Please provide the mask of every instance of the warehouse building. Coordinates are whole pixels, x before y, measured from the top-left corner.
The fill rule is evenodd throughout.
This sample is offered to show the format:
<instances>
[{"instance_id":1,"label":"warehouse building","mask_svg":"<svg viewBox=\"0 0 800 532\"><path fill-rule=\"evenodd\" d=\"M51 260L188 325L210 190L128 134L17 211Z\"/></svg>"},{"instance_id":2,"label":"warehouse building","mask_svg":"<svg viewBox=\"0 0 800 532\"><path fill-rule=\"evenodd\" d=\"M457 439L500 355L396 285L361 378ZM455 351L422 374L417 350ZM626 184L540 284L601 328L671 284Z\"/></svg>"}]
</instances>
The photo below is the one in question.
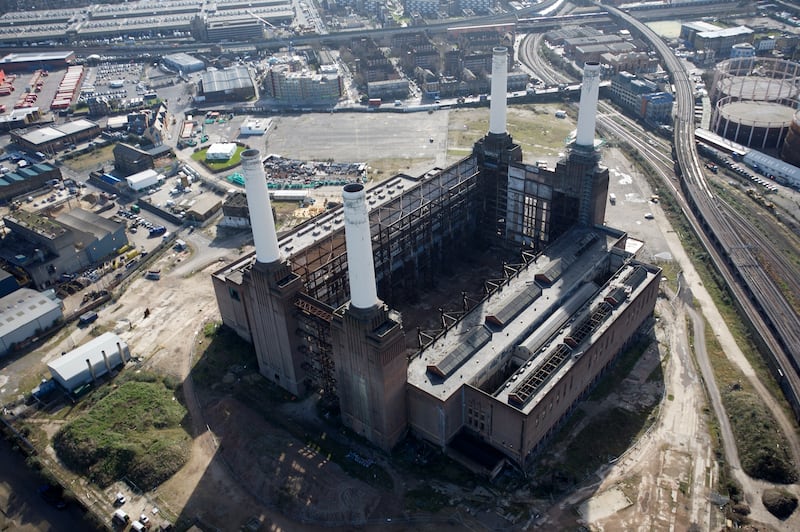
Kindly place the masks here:
<instances>
[{"instance_id":1,"label":"warehouse building","mask_svg":"<svg viewBox=\"0 0 800 532\"><path fill-rule=\"evenodd\" d=\"M19 130L10 131L11 140L22 148L32 153L40 152L52 155L69 145L83 142L97 137L100 133L100 128L98 124L85 119L80 119L53 126L38 127Z\"/></svg>"},{"instance_id":2,"label":"warehouse building","mask_svg":"<svg viewBox=\"0 0 800 532\"><path fill-rule=\"evenodd\" d=\"M50 165L46 163L38 163L0 175L0 201L6 201L12 198L23 195L42 187L49 181L54 180L61 180L61 173L59 168Z\"/></svg>"},{"instance_id":3,"label":"warehouse building","mask_svg":"<svg viewBox=\"0 0 800 532\"><path fill-rule=\"evenodd\" d=\"M53 379L65 390L72 395L78 393L86 386L96 382L100 378L111 374L126 364L131 357L128 345L117 334L107 332L67 353L66 353L47 364Z\"/></svg>"},{"instance_id":4,"label":"warehouse building","mask_svg":"<svg viewBox=\"0 0 800 532\"><path fill-rule=\"evenodd\" d=\"M177 73L188 74L205 70L205 63L201 60L194 57L186 53L180 52L182 53L169 54L162 57L161 62L164 66Z\"/></svg>"},{"instance_id":5,"label":"warehouse building","mask_svg":"<svg viewBox=\"0 0 800 532\"><path fill-rule=\"evenodd\" d=\"M8 73L25 72L41 69L50 70L62 70L74 62L76 54L72 51L51 51L49 52L17 53L8 54L0 59L0 68ZM2 42L2 32L0 32L0 42Z\"/></svg>"},{"instance_id":6,"label":"warehouse building","mask_svg":"<svg viewBox=\"0 0 800 532\"><path fill-rule=\"evenodd\" d=\"M251 99L256 97L256 92L255 85L250 72L246 66L235 66L223 70L219 70L204 72L201 77L200 86L200 92L209 102L220 101L242 101Z\"/></svg>"},{"instance_id":7,"label":"warehouse building","mask_svg":"<svg viewBox=\"0 0 800 532\"><path fill-rule=\"evenodd\" d=\"M15 291L21 287L15 276L9 272L4 269L0 269L0 298L4 297Z\"/></svg>"},{"instance_id":8,"label":"warehouse building","mask_svg":"<svg viewBox=\"0 0 800 532\"><path fill-rule=\"evenodd\" d=\"M3 220L10 233L6 235L0 248L0 256L10 264L24 270L36 286L43 289L58 282L62 276L77 273L103 260L128 242L124 223L103 217L91 212L77 208L61 214L55 219L20 209L5 216Z\"/></svg>"},{"instance_id":9,"label":"warehouse building","mask_svg":"<svg viewBox=\"0 0 800 532\"><path fill-rule=\"evenodd\" d=\"M498 47L493 52L489 133L475 144L472 154L443 169L437 168L417 178L399 175L367 190L359 183L347 184L343 191L343 205L277 238L259 151L247 150L241 156L256 251L215 272L212 278L223 323L254 344L261 374L295 395L317 390L337 399L343 424L382 449L389 450L409 431L486 475L493 476L507 460L523 468L625 346L647 328L657 295L660 269L638 261L628 249L627 234L603 226L608 188L608 169L600 165L599 144L594 137L601 65L585 65L577 135L553 170L523 163L521 150L506 129L507 49ZM503 259L502 273L481 283L480 293L466 285L433 316L413 318L409 301L426 300L426 291L444 276L458 279L459 258L485 250ZM427 318L441 326L433 331L420 326Z\"/></svg>"},{"instance_id":10,"label":"warehouse building","mask_svg":"<svg viewBox=\"0 0 800 532\"><path fill-rule=\"evenodd\" d=\"M41 292L28 288L20 288L0 298L0 358L12 352L21 344L45 331L63 318L63 310L61 302L55 295L53 291Z\"/></svg>"}]
</instances>

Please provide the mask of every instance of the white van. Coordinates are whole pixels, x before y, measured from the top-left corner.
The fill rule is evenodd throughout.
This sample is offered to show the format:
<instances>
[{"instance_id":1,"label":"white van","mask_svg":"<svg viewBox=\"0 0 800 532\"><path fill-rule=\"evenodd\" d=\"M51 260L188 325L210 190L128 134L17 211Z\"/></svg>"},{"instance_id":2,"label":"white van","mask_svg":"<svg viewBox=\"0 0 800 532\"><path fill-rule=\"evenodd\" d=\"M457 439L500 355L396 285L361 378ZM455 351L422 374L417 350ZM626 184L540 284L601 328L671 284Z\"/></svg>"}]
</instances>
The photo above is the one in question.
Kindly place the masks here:
<instances>
[{"instance_id":1,"label":"white van","mask_svg":"<svg viewBox=\"0 0 800 532\"><path fill-rule=\"evenodd\" d=\"M145 525L138 521L134 521L131 525L131 530L137 532L143 532L147 530L147 528Z\"/></svg>"},{"instance_id":2,"label":"white van","mask_svg":"<svg viewBox=\"0 0 800 532\"><path fill-rule=\"evenodd\" d=\"M112 522L117 523L124 525L130 522L130 518L127 513L120 509L114 511L112 518Z\"/></svg>"}]
</instances>

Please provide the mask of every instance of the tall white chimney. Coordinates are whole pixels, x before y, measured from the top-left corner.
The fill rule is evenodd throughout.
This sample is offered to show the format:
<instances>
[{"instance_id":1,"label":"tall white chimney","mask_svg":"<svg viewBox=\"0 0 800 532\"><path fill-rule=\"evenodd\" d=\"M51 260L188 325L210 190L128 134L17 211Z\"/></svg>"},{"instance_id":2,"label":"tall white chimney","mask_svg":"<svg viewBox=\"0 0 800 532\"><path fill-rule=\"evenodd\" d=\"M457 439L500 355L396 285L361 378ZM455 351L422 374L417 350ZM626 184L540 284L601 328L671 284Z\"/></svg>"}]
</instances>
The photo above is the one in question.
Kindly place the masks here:
<instances>
[{"instance_id":1,"label":"tall white chimney","mask_svg":"<svg viewBox=\"0 0 800 532\"><path fill-rule=\"evenodd\" d=\"M378 305L379 301L377 294L369 219L367 208L364 185L356 183L352 183L344 186L343 193L343 202L346 244L350 286L351 306L360 309L369 309Z\"/></svg>"},{"instance_id":2,"label":"tall white chimney","mask_svg":"<svg viewBox=\"0 0 800 532\"><path fill-rule=\"evenodd\" d=\"M256 259L259 263L266 264L278 261L280 257L277 235L269 197L264 169L259 150L255 149L249 149L242 152L241 159L250 219L256 251Z\"/></svg>"},{"instance_id":3,"label":"tall white chimney","mask_svg":"<svg viewBox=\"0 0 800 532\"><path fill-rule=\"evenodd\" d=\"M507 125L506 121L507 109L507 80L508 52L506 47L493 47L491 83L490 118L489 133L503 135L507 133Z\"/></svg>"},{"instance_id":4,"label":"tall white chimney","mask_svg":"<svg viewBox=\"0 0 800 532\"><path fill-rule=\"evenodd\" d=\"M585 62L581 92L576 139L575 143L577 146L594 147L594 142L595 130L601 65L597 62Z\"/></svg>"}]
</instances>

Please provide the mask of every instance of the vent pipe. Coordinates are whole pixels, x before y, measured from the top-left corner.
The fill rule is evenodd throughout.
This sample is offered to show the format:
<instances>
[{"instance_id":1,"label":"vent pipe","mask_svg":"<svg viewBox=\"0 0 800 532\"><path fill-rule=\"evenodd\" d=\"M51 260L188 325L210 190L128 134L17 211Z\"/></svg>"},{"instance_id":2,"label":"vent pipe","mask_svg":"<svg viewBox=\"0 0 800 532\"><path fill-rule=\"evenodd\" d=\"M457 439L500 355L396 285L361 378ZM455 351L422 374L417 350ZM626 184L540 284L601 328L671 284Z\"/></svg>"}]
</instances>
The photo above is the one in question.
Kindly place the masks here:
<instances>
[{"instance_id":1,"label":"vent pipe","mask_svg":"<svg viewBox=\"0 0 800 532\"><path fill-rule=\"evenodd\" d=\"M259 150L249 149L241 153L241 159L249 213L256 251L256 261L263 264L274 263L280 259L277 235L267 186L265 173Z\"/></svg>"},{"instance_id":2,"label":"vent pipe","mask_svg":"<svg viewBox=\"0 0 800 532\"><path fill-rule=\"evenodd\" d=\"M95 382L97 378L96 377L94 368L90 360L91 359L86 358L85 361L87 365L92 378L92 381Z\"/></svg>"},{"instance_id":3,"label":"vent pipe","mask_svg":"<svg viewBox=\"0 0 800 532\"><path fill-rule=\"evenodd\" d=\"M112 374L112 368L108 357L105 351L106 350L101 350L102 355L108 374Z\"/></svg>"},{"instance_id":4,"label":"vent pipe","mask_svg":"<svg viewBox=\"0 0 800 532\"><path fill-rule=\"evenodd\" d=\"M343 202L347 256L350 286L351 306L360 309L369 309L377 306L379 302L377 295L371 235L366 200L366 193L362 184L352 183L344 186L343 193Z\"/></svg>"}]
</instances>

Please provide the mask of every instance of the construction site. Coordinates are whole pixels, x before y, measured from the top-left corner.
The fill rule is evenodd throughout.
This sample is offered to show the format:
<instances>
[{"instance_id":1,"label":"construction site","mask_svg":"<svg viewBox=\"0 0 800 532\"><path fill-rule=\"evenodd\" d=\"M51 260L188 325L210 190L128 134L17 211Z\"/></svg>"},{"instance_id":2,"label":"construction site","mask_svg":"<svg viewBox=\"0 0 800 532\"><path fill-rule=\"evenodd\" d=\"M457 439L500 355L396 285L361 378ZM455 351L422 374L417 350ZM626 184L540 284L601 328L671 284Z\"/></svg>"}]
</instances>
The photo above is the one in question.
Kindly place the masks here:
<instances>
[{"instance_id":1,"label":"construction site","mask_svg":"<svg viewBox=\"0 0 800 532\"><path fill-rule=\"evenodd\" d=\"M507 48L497 47L493 53L489 132L475 144L472 154L445 168L435 168L419 176L398 175L369 188L354 182L343 188L343 205L315 217L278 239L271 209L262 156L258 150L247 150L241 157L256 250L214 272L212 279L223 324L254 345L261 375L299 397L318 392L339 410L343 424L383 450L390 450L409 432L440 448L476 472L492 477L509 461L522 469L624 348L649 329L661 277L660 269L636 259L641 243L604 224L609 179L595 134L600 65L590 62L585 65L577 132L554 169L527 163L506 127Z\"/></svg>"}]
</instances>

